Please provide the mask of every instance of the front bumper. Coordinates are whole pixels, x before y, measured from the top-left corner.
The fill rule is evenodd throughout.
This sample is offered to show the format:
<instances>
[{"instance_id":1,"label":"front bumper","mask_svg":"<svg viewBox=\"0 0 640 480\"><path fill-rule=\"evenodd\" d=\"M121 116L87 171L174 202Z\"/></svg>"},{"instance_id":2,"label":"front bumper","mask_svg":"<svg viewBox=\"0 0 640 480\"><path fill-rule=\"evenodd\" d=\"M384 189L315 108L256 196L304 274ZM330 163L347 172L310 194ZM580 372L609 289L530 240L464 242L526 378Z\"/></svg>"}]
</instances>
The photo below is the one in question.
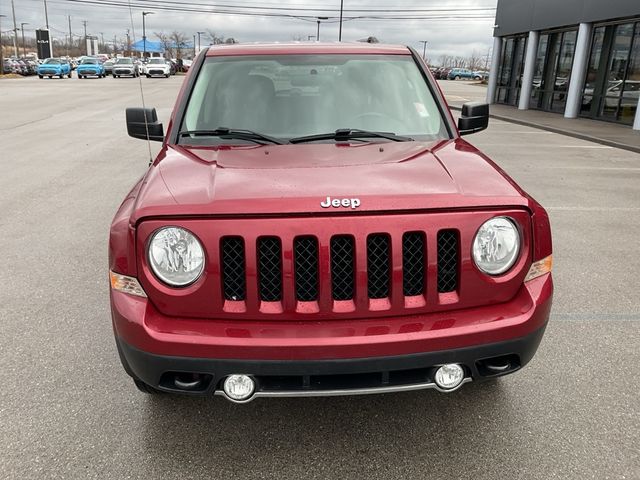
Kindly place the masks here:
<instances>
[{"instance_id":1,"label":"front bumper","mask_svg":"<svg viewBox=\"0 0 640 480\"><path fill-rule=\"evenodd\" d=\"M126 68L117 68L113 69L113 74L118 75L128 75L132 76L136 74L134 69Z\"/></svg>"},{"instance_id":2,"label":"front bumper","mask_svg":"<svg viewBox=\"0 0 640 480\"><path fill-rule=\"evenodd\" d=\"M220 380L232 373L254 375L266 391L294 392L308 390L314 379L321 383L320 391L334 391L336 383L352 394L354 385L366 390L389 387L390 376L396 379L392 387L403 389L412 385L421 385L426 389L432 381L434 367L446 363L458 363L464 366L468 379L476 380L517 371L533 357L546 327L552 302L553 285L551 275L547 274L524 285L516 297L507 303L471 309L421 315L364 320L313 322L283 322L182 319L163 316L147 299L112 291L111 300L114 329L123 365L130 375L160 390L181 391L173 386L176 375L198 375L204 381L198 390L184 393L209 394L220 389ZM508 368L499 372L487 370L487 364L508 364Z\"/></svg>"}]
</instances>

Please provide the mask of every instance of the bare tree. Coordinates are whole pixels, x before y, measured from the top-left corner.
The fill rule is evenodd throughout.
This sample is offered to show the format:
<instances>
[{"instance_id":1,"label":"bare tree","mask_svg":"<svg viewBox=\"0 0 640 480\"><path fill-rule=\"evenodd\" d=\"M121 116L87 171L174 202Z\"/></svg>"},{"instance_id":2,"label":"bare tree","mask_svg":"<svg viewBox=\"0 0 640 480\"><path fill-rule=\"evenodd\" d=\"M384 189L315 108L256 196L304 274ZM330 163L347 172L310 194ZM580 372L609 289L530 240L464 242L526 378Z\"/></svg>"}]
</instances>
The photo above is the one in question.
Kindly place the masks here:
<instances>
[{"instance_id":1,"label":"bare tree","mask_svg":"<svg viewBox=\"0 0 640 480\"><path fill-rule=\"evenodd\" d=\"M172 46L175 50L176 58L181 60L182 56L182 51L187 48L187 36L183 32L173 31L170 36L170 39L172 43Z\"/></svg>"},{"instance_id":2,"label":"bare tree","mask_svg":"<svg viewBox=\"0 0 640 480\"><path fill-rule=\"evenodd\" d=\"M207 33L211 40L211 44L216 45L227 43L225 41L225 37L221 35L219 35L213 30L208 28Z\"/></svg>"},{"instance_id":3,"label":"bare tree","mask_svg":"<svg viewBox=\"0 0 640 480\"><path fill-rule=\"evenodd\" d=\"M162 45L166 55L173 59L173 53L172 42L171 37L163 32L154 32L155 37L159 40Z\"/></svg>"},{"instance_id":4,"label":"bare tree","mask_svg":"<svg viewBox=\"0 0 640 480\"><path fill-rule=\"evenodd\" d=\"M449 68L453 66L453 57L449 55L444 54L439 56L439 63L441 67L445 68Z\"/></svg>"},{"instance_id":5,"label":"bare tree","mask_svg":"<svg viewBox=\"0 0 640 480\"><path fill-rule=\"evenodd\" d=\"M480 70L482 67L483 63L483 59L481 55L475 50L474 50L472 54L467 60L467 65L470 70L475 71Z\"/></svg>"}]
</instances>

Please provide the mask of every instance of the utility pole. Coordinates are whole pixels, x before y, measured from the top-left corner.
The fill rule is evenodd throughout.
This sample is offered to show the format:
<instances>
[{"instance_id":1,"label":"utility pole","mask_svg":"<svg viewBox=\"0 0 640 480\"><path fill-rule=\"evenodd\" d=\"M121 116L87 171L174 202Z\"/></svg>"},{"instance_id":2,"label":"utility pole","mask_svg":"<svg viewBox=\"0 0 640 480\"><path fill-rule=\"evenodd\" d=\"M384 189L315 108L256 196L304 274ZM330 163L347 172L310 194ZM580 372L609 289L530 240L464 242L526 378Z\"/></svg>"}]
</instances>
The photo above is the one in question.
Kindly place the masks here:
<instances>
[{"instance_id":1,"label":"utility pole","mask_svg":"<svg viewBox=\"0 0 640 480\"><path fill-rule=\"evenodd\" d=\"M4 59L3 55L2 38L2 33L1 24L0 26L0 76L4 74ZM6 15L0 15L0 24L2 18L6 18Z\"/></svg>"},{"instance_id":2,"label":"utility pole","mask_svg":"<svg viewBox=\"0 0 640 480\"><path fill-rule=\"evenodd\" d=\"M143 58L147 57L146 56L146 28L145 19L146 15L153 14L154 14L154 12L144 11L142 12L143 28Z\"/></svg>"},{"instance_id":3,"label":"utility pole","mask_svg":"<svg viewBox=\"0 0 640 480\"><path fill-rule=\"evenodd\" d=\"M45 22L47 30L49 30L49 24L48 15L47 2L48 1L44 0Z\"/></svg>"},{"instance_id":4,"label":"utility pole","mask_svg":"<svg viewBox=\"0 0 640 480\"><path fill-rule=\"evenodd\" d=\"M425 62L426 64L426 50L428 42L429 41L419 41L419 43L423 44L423 59Z\"/></svg>"},{"instance_id":5,"label":"utility pole","mask_svg":"<svg viewBox=\"0 0 640 480\"><path fill-rule=\"evenodd\" d=\"M105 44L104 41L104 32L99 32L99 33L101 37L101 49L104 49Z\"/></svg>"},{"instance_id":6,"label":"utility pole","mask_svg":"<svg viewBox=\"0 0 640 480\"><path fill-rule=\"evenodd\" d=\"M341 43L342 39L342 32L343 18L343 14L344 0L341 0L340 14L339 31L339 40Z\"/></svg>"},{"instance_id":7,"label":"utility pole","mask_svg":"<svg viewBox=\"0 0 640 480\"><path fill-rule=\"evenodd\" d=\"M127 55L125 56L129 57L131 56L130 53L131 49L130 34L130 30L128 29L126 30L127 46Z\"/></svg>"},{"instance_id":8,"label":"utility pole","mask_svg":"<svg viewBox=\"0 0 640 480\"><path fill-rule=\"evenodd\" d=\"M71 23L71 16L68 16L69 36L69 42L67 48L67 56L70 56L70 49L73 43L73 37Z\"/></svg>"},{"instance_id":9,"label":"utility pole","mask_svg":"<svg viewBox=\"0 0 640 480\"><path fill-rule=\"evenodd\" d=\"M195 58L197 54L196 51L196 36L194 33L193 38L193 53L194 51L193 57Z\"/></svg>"},{"instance_id":10,"label":"utility pole","mask_svg":"<svg viewBox=\"0 0 640 480\"><path fill-rule=\"evenodd\" d=\"M26 57L26 49L25 42L24 29L24 25L28 25L30 24L26 22L22 22L21 25L22 43L23 53L23 57Z\"/></svg>"},{"instance_id":11,"label":"utility pole","mask_svg":"<svg viewBox=\"0 0 640 480\"><path fill-rule=\"evenodd\" d=\"M201 35L203 35L207 32L202 32L198 31L197 33L198 37L198 52L201 51Z\"/></svg>"},{"instance_id":12,"label":"utility pole","mask_svg":"<svg viewBox=\"0 0 640 480\"><path fill-rule=\"evenodd\" d=\"M117 55L117 39L116 35L114 35L113 44L113 50L114 56Z\"/></svg>"},{"instance_id":13,"label":"utility pole","mask_svg":"<svg viewBox=\"0 0 640 480\"><path fill-rule=\"evenodd\" d=\"M87 43L87 25L88 21L87 20L83 20L82 23L83 23L84 31L84 40L86 55L89 55Z\"/></svg>"},{"instance_id":14,"label":"utility pole","mask_svg":"<svg viewBox=\"0 0 640 480\"><path fill-rule=\"evenodd\" d=\"M319 43L320 40L320 25L322 20L328 20L328 17L317 17L317 33L316 38Z\"/></svg>"},{"instance_id":15,"label":"utility pole","mask_svg":"<svg viewBox=\"0 0 640 480\"><path fill-rule=\"evenodd\" d=\"M18 55L17 38L17 33L18 29L17 27L15 11L14 0L11 0L13 18L14 30L13 28L14 35L13 37L14 55L17 59Z\"/></svg>"}]
</instances>

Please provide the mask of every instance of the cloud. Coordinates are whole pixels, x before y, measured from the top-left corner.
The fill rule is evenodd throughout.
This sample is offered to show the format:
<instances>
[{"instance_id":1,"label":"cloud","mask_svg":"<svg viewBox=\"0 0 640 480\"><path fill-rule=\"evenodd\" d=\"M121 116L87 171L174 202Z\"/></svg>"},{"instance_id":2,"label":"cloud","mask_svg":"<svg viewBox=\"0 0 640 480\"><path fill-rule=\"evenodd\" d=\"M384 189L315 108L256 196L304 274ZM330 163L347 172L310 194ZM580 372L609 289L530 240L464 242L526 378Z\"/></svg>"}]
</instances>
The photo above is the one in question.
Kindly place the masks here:
<instances>
[{"instance_id":1,"label":"cloud","mask_svg":"<svg viewBox=\"0 0 640 480\"><path fill-rule=\"evenodd\" d=\"M469 56L474 50L484 55L491 46L493 18L473 19L458 19L383 20L361 19L348 20L343 23L343 41L355 41L372 35L384 42L410 45L421 50L420 40L428 41L428 57L437 60L440 55ZM147 17L147 37L154 38L153 32L169 32L176 30L183 32L190 38L195 32L211 30L226 37L233 37L243 42L284 42L316 35L317 23L312 19L277 18L199 13L171 12L153 8L153 2L147 2L154 15ZM73 35L83 35L82 19L87 21L87 33L97 35L102 32L105 39L124 38L127 30L133 30L128 9L110 6L86 5L65 0L48 0L49 22L53 36L62 40L68 33L68 16L71 16ZM345 0L345 10L362 9L364 12L347 12L346 16L361 15L385 15L386 9L449 9L448 13L443 12L438 15L478 16L495 14L493 10L460 11L461 8L495 8L497 0L457 0L454 5L444 0L369 0ZM267 0L261 3L256 0L213 0L209 3L202 0L173 0L175 4L192 5L219 5L250 6L336 9L335 13L311 11L293 13L308 15L338 16L340 2L323 3L319 0ZM16 5L16 23L29 22L24 32L33 36L33 30L44 25L44 9L40 0L20 0ZM320 35L321 41L338 41L338 22L333 19L321 23ZM142 38L141 8L132 8L135 38ZM11 11L5 11L4 30L12 23Z\"/></svg>"}]
</instances>

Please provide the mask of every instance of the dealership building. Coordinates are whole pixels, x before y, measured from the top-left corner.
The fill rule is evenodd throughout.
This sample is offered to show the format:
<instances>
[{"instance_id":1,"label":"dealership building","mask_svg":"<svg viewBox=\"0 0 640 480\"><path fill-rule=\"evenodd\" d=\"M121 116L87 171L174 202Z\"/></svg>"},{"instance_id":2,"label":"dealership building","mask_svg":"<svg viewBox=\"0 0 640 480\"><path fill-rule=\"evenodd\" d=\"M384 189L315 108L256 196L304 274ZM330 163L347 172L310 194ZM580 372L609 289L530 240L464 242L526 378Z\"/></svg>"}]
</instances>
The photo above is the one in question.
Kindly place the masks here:
<instances>
[{"instance_id":1,"label":"dealership building","mask_svg":"<svg viewBox=\"0 0 640 480\"><path fill-rule=\"evenodd\" d=\"M569 118L587 118L617 123L640 129L640 0L498 0L494 38L492 71L489 82L488 102L511 105L522 110L533 109L557 113Z\"/></svg>"}]
</instances>

